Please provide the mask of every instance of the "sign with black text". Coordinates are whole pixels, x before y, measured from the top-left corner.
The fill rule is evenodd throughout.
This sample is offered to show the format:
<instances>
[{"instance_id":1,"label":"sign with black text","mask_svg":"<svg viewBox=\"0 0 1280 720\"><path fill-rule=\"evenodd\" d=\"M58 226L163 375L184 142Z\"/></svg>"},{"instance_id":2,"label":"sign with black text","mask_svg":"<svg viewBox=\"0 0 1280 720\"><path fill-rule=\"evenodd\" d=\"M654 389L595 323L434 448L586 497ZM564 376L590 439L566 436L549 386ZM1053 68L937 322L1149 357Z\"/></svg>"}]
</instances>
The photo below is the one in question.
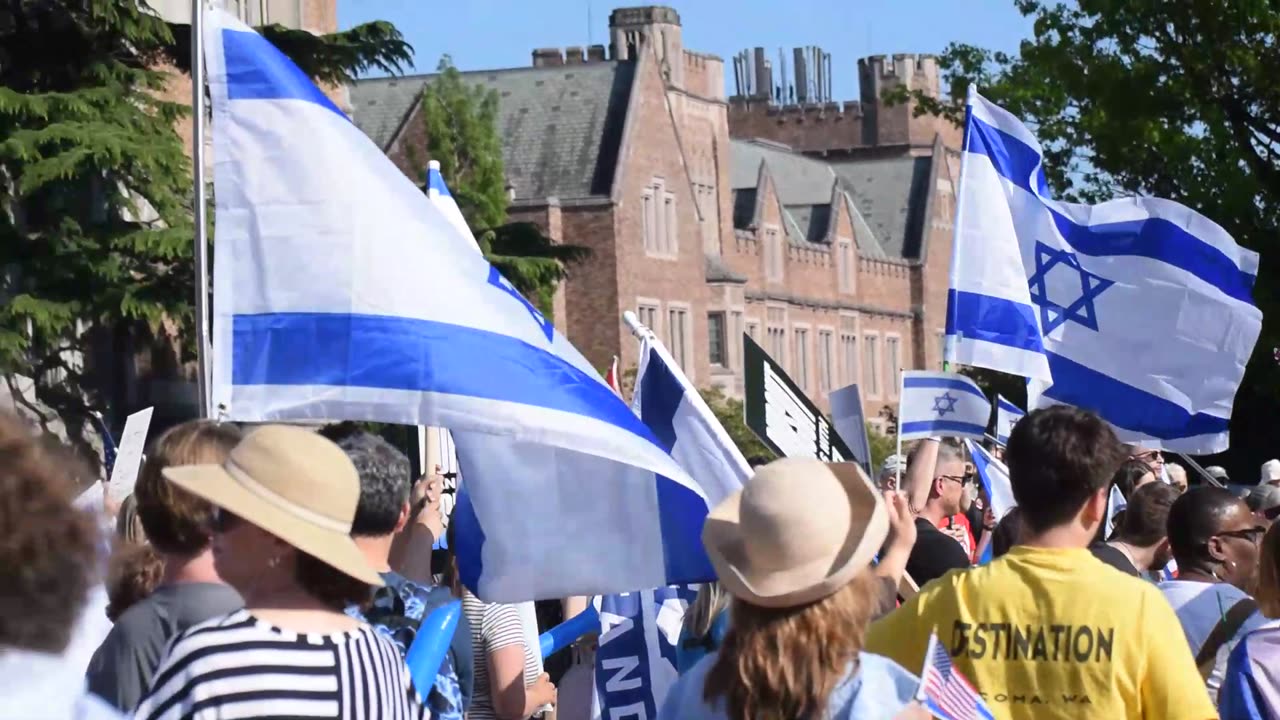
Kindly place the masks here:
<instances>
[{"instance_id":1,"label":"sign with black text","mask_svg":"<svg viewBox=\"0 0 1280 720\"><path fill-rule=\"evenodd\" d=\"M744 334L744 399L746 424L764 443L781 456L814 458L826 462L842 462L853 459L853 455L833 429L831 424L819 409L789 377L783 369L749 336Z\"/></svg>"}]
</instances>

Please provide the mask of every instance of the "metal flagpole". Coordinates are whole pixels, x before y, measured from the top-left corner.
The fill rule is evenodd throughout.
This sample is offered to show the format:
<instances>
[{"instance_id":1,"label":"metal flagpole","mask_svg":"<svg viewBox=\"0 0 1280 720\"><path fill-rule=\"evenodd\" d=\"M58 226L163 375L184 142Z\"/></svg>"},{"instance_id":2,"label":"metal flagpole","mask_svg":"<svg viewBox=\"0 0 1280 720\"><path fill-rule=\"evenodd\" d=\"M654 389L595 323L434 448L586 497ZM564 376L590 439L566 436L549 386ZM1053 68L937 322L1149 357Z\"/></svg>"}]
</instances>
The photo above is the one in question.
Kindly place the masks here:
<instances>
[{"instance_id":1,"label":"metal flagpole","mask_svg":"<svg viewBox=\"0 0 1280 720\"><path fill-rule=\"evenodd\" d=\"M896 445L896 449L895 454L900 457L902 454L902 405L905 386L905 374L899 371L899 404L897 420ZM901 491L902 462L895 462L895 491Z\"/></svg>"},{"instance_id":2,"label":"metal flagpole","mask_svg":"<svg viewBox=\"0 0 1280 720\"><path fill-rule=\"evenodd\" d=\"M205 116L205 71L203 59L203 0L191 0L191 65L193 120L192 157L194 172L194 227L195 309L198 365L198 385L200 417L211 418L209 358L209 315L208 311L209 287L204 138Z\"/></svg>"},{"instance_id":3,"label":"metal flagpole","mask_svg":"<svg viewBox=\"0 0 1280 720\"><path fill-rule=\"evenodd\" d=\"M1185 462L1191 466L1205 481L1214 486L1222 488L1226 486L1221 481L1207 473L1207 472L1200 464L1193 460L1185 454L1181 453L1174 453Z\"/></svg>"}]
</instances>

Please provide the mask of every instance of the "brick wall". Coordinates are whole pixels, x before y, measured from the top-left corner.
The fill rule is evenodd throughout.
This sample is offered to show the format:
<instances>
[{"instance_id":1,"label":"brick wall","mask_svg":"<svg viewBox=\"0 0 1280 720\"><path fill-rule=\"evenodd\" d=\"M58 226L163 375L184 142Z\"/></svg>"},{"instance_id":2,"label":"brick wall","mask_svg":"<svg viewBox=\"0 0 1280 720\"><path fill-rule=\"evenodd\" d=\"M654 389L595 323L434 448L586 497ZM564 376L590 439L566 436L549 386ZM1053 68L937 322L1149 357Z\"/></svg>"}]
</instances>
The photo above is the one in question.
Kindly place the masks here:
<instances>
[{"instance_id":1,"label":"brick wall","mask_svg":"<svg viewBox=\"0 0 1280 720\"><path fill-rule=\"evenodd\" d=\"M729 131L732 137L750 139L755 138L766 139L781 143L801 152L814 152L833 149L846 149L863 145L863 108L856 102L776 106L763 101L732 98L728 108Z\"/></svg>"},{"instance_id":2,"label":"brick wall","mask_svg":"<svg viewBox=\"0 0 1280 720\"><path fill-rule=\"evenodd\" d=\"M621 325L617 314L636 307L638 297L657 299L661 306L659 336L667 343L667 313L674 303L688 310L686 373L696 385L705 384L709 377L706 313L708 292L705 280L705 259L693 195L668 103L666 89L655 60L645 52L638 62L620 157L621 174L615 191L616 269L619 293L612 327ZM643 237L642 194L655 177L664 179L666 190L675 195L678 229L678 256L673 259L656 258L646 254ZM637 351L633 342L622 342L624 367L636 365Z\"/></svg>"}]
</instances>

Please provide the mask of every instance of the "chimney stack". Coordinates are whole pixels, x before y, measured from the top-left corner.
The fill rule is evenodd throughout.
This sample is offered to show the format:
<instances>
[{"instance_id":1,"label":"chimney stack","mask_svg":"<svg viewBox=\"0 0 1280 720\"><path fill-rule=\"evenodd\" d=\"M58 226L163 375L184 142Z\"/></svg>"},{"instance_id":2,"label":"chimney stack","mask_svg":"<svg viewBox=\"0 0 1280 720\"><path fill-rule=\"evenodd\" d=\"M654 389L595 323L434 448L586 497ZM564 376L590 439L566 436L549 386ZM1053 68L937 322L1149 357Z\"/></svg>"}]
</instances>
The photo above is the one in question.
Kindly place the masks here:
<instances>
[{"instance_id":1,"label":"chimney stack","mask_svg":"<svg viewBox=\"0 0 1280 720\"><path fill-rule=\"evenodd\" d=\"M587 47L587 62L603 62L606 58L606 50L604 45L600 44L597 44Z\"/></svg>"},{"instance_id":2,"label":"chimney stack","mask_svg":"<svg viewBox=\"0 0 1280 720\"><path fill-rule=\"evenodd\" d=\"M570 46L565 49L565 65L571 65L582 64L584 61L583 48L580 46Z\"/></svg>"}]
</instances>

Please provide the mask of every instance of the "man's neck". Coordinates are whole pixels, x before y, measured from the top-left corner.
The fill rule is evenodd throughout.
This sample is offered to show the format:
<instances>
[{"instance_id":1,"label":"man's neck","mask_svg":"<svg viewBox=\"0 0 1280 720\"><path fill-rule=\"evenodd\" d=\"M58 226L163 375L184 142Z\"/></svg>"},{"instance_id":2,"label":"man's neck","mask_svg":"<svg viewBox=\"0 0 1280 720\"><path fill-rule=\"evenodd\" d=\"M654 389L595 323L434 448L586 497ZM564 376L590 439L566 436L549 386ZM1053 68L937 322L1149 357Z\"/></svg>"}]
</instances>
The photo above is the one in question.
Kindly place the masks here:
<instances>
[{"instance_id":1,"label":"man's neck","mask_svg":"<svg viewBox=\"0 0 1280 720\"><path fill-rule=\"evenodd\" d=\"M1050 549L1080 549L1087 548L1095 536L1074 524L1056 527L1039 533L1028 533L1019 544L1037 548Z\"/></svg>"},{"instance_id":2,"label":"man's neck","mask_svg":"<svg viewBox=\"0 0 1280 720\"><path fill-rule=\"evenodd\" d=\"M390 571L389 559L395 534L389 534L382 536L357 536L353 538L357 546L361 550L371 567L381 573Z\"/></svg>"},{"instance_id":3,"label":"man's neck","mask_svg":"<svg viewBox=\"0 0 1280 720\"><path fill-rule=\"evenodd\" d=\"M199 553L193 556L188 556L169 554L162 554L165 569L161 581L161 585L168 585L188 583L223 583L215 568L211 549L207 547Z\"/></svg>"},{"instance_id":4,"label":"man's neck","mask_svg":"<svg viewBox=\"0 0 1280 720\"><path fill-rule=\"evenodd\" d=\"M1108 543L1115 547L1121 549L1134 565L1139 572L1146 572L1152 570L1155 562L1155 557L1158 546L1144 547L1131 543L1122 539L1118 539Z\"/></svg>"},{"instance_id":5,"label":"man's neck","mask_svg":"<svg viewBox=\"0 0 1280 720\"><path fill-rule=\"evenodd\" d=\"M942 521L950 516L936 499L927 502L924 508L919 514L919 516L931 522L934 526L938 526Z\"/></svg>"},{"instance_id":6,"label":"man's neck","mask_svg":"<svg viewBox=\"0 0 1280 720\"><path fill-rule=\"evenodd\" d=\"M1221 581L1210 572L1193 566L1184 566L1181 562L1178 565L1178 580L1215 584Z\"/></svg>"}]
</instances>

